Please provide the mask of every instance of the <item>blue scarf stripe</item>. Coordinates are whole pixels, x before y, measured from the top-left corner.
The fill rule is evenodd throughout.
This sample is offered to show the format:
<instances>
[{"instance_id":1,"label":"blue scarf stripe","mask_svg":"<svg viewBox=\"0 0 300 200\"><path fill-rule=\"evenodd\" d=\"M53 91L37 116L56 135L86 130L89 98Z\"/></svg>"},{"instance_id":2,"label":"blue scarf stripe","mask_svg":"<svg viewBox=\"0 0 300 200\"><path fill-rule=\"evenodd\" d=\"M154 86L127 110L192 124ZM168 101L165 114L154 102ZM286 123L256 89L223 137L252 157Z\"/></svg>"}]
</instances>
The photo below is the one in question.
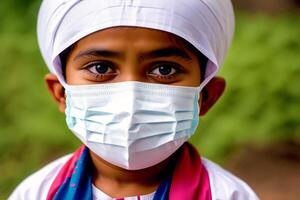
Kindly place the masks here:
<instances>
[{"instance_id":1,"label":"blue scarf stripe","mask_svg":"<svg viewBox=\"0 0 300 200\"><path fill-rule=\"evenodd\" d=\"M153 200L168 200L169 198L169 191L171 182L171 178L167 178L167 179L163 181L155 193Z\"/></svg>"},{"instance_id":2,"label":"blue scarf stripe","mask_svg":"<svg viewBox=\"0 0 300 200\"><path fill-rule=\"evenodd\" d=\"M91 173L89 152L88 148L85 148L82 154L79 159L76 163L75 167L74 172L71 177L66 180L59 189L54 198L54 200L71 200L75 199L86 200L92 200L92 178Z\"/></svg>"},{"instance_id":3,"label":"blue scarf stripe","mask_svg":"<svg viewBox=\"0 0 300 200\"><path fill-rule=\"evenodd\" d=\"M91 161L88 148L85 148L80 157L78 161L76 162L74 172L70 178L67 178L65 182L61 186L55 195L53 200L93 200L92 189L92 174ZM163 181L155 193L153 200L168 200L169 194L169 190L171 181L170 177Z\"/></svg>"}]
</instances>

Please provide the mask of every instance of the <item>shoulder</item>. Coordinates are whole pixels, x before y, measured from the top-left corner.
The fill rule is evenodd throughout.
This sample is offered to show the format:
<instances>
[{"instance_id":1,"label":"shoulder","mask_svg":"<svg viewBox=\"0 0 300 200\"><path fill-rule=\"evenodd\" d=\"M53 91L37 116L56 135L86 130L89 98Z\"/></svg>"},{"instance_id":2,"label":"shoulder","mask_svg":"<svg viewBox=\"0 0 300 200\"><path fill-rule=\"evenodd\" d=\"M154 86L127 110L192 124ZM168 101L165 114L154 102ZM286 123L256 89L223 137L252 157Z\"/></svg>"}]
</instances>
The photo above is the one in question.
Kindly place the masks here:
<instances>
[{"instance_id":1,"label":"shoulder","mask_svg":"<svg viewBox=\"0 0 300 200\"><path fill-rule=\"evenodd\" d=\"M42 200L46 199L47 194L50 187L54 179L58 173L61 168L70 157L72 155L66 155L52 162L33 174L26 178L14 191L11 195L8 200L28 200L26 199L35 200Z\"/></svg>"},{"instance_id":2,"label":"shoulder","mask_svg":"<svg viewBox=\"0 0 300 200\"><path fill-rule=\"evenodd\" d=\"M208 173L209 176L212 195L212 199L215 200L224 200L222 199L231 200L257 200L259 199L253 191L246 183L229 172L222 168L218 165L204 158L201 158L203 164Z\"/></svg>"}]
</instances>

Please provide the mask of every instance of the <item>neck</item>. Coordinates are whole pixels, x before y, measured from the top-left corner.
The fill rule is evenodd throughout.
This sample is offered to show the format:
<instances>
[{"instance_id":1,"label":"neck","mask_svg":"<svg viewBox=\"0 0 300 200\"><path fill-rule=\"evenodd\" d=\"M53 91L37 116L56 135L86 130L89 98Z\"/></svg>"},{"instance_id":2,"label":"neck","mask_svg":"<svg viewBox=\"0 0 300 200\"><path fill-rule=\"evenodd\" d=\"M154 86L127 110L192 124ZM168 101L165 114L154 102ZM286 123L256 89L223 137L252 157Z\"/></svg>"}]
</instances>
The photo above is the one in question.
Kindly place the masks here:
<instances>
[{"instance_id":1,"label":"neck","mask_svg":"<svg viewBox=\"0 0 300 200\"><path fill-rule=\"evenodd\" d=\"M149 194L155 191L159 185L166 177L172 173L174 166L174 162L177 157L177 152L164 161L154 166L145 169L137 170L128 170L118 167L107 162L98 156L94 153L90 151L90 153L94 168L93 175L93 182L96 187L110 196L115 198L133 196L145 194Z\"/></svg>"}]
</instances>

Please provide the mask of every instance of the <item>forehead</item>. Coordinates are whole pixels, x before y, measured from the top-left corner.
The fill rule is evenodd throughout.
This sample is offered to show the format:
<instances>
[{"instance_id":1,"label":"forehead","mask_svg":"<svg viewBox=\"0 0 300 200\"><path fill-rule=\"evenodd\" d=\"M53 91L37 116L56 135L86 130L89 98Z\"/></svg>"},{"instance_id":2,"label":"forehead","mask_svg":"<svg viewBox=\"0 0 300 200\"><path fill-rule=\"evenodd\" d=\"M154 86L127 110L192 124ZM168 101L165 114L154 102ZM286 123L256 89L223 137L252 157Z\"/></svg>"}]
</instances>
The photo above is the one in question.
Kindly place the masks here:
<instances>
[{"instance_id":1,"label":"forehead","mask_svg":"<svg viewBox=\"0 0 300 200\"><path fill-rule=\"evenodd\" d=\"M125 53L131 52L134 53L146 53L150 52L154 50L165 49L180 49L181 52L189 57L194 59L198 59L202 54L194 47L190 43L183 39L171 33L154 29L145 28L137 27L119 26L101 30L93 33L83 38L74 44L70 50L71 56L72 57L84 51L91 50L95 50L99 49Z\"/></svg>"},{"instance_id":2,"label":"forehead","mask_svg":"<svg viewBox=\"0 0 300 200\"><path fill-rule=\"evenodd\" d=\"M96 47L109 45L111 47L118 47L131 45L130 46L142 47L146 48L150 46L153 48L157 47L158 48L164 46L177 46L181 48L190 48L192 45L187 42L183 39L173 34L163 31L153 29L136 27L114 27L95 32L83 38L76 43L76 46L82 48L95 46Z\"/></svg>"}]
</instances>

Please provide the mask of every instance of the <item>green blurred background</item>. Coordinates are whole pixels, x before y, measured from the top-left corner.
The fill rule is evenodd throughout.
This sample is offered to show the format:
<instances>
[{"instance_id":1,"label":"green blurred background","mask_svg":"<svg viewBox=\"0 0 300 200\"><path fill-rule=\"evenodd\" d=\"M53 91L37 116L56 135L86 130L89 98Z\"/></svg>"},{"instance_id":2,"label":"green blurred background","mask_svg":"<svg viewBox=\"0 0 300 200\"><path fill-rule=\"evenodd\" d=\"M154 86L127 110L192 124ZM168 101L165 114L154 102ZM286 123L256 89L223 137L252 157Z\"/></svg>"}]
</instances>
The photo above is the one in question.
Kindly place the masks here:
<instances>
[{"instance_id":1,"label":"green blurred background","mask_svg":"<svg viewBox=\"0 0 300 200\"><path fill-rule=\"evenodd\" d=\"M227 89L224 95L211 111L201 120L198 132L191 140L199 149L203 155L222 164L230 157L231 153L247 144L263 146L278 142L291 141L300 144L300 13L298 7L300 1L281 1L277 0L255 1L242 1L235 1L237 13L236 32L232 47L227 58L225 65L220 72L227 80ZM39 52L36 39L36 18L40 0L6 0L0 2L0 146L0 199L5 199L21 180L50 161L66 153L74 151L80 143L66 128L64 114L60 113L48 93L43 80L44 75L48 72Z\"/></svg>"}]
</instances>

